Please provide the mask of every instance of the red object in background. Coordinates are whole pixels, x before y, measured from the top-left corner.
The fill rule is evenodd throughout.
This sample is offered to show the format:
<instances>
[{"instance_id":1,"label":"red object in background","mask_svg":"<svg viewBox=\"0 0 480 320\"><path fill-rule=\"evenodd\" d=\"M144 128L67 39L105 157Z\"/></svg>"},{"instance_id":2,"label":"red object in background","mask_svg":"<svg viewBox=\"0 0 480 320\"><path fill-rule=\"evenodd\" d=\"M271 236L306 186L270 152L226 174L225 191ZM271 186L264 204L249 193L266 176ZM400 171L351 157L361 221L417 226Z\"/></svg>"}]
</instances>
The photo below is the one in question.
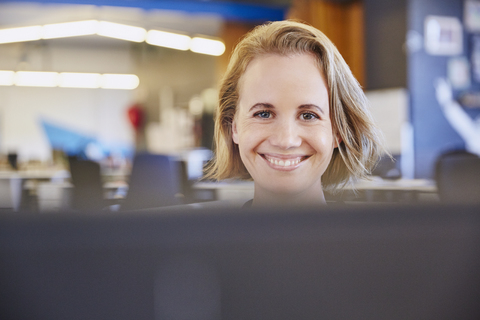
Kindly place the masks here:
<instances>
[{"instance_id":1,"label":"red object in background","mask_svg":"<svg viewBox=\"0 0 480 320\"><path fill-rule=\"evenodd\" d=\"M139 104L133 104L128 110L128 117L131 123L135 130L139 130L143 124L144 117L143 110Z\"/></svg>"}]
</instances>

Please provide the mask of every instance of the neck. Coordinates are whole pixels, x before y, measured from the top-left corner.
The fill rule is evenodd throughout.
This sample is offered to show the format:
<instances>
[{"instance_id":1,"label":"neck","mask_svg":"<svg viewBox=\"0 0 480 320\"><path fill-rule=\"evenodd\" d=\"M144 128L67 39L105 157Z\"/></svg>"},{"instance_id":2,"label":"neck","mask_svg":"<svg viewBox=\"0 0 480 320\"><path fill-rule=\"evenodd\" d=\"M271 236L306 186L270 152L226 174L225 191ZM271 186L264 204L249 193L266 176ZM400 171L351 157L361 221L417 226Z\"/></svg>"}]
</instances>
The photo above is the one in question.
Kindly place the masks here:
<instances>
[{"instance_id":1,"label":"neck","mask_svg":"<svg viewBox=\"0 0 480 320\"><path fill-rule=\"evenodd\" d=\"M252 205L254 207L270 207L274 206L289 207L309 207L314 206L325 205L326 203L323 191L322 189L318 190L318 189L313 192L305 192L296 194L284 193L275 193L269 192L265 190L255 188L254 197Z\"/></svg>"}]
</instances>

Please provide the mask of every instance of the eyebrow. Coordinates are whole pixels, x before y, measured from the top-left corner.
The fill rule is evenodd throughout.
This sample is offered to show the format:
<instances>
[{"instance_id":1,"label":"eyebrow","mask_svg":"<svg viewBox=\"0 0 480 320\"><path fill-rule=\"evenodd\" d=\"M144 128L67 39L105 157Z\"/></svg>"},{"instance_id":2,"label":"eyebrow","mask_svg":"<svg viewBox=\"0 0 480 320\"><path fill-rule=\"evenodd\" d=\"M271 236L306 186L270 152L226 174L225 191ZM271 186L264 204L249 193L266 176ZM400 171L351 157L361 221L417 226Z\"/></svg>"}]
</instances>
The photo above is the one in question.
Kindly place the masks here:
<instances>
[{"instance_id":1,"label":"eyebrow","mask_svg":"<svg viewBox=\"0 0 480 320\"><path fill-rule=\"evenodd\" d=\"M314 104L303 104L298 107L298 109L302 110L303 109L313 109L311 108L318 110L318 112L324 115L325 115L325 111L321 108L318 106ZM268 103L255 103L249 110L249 112L256 108L269 109L273 109L275 108L272 104Z\"/></svg>"},{"instance_id":2,"label":"eyebrow","mask_svg":"<svg viewBox=\"0 0 480 320\"><path fill-rule=\"evenodd\" d=\"M249 110L249 112L256 108L273 109L274 109L274 106L272 104L268 103L257 103L253 105Z\"/></svg>"},{"instance_id":3,"label":"eyebrow","mask_svg":"<svg viewBox=\"0 0 480 320\"><path fill-rule=\"evenodd\" d=\"M304 104L297 107L300 109L313 109L311 108L318 110L318 112L324 115L325 115L325 113L324 109L314 104Z\"/></svg>"}]
</instances>

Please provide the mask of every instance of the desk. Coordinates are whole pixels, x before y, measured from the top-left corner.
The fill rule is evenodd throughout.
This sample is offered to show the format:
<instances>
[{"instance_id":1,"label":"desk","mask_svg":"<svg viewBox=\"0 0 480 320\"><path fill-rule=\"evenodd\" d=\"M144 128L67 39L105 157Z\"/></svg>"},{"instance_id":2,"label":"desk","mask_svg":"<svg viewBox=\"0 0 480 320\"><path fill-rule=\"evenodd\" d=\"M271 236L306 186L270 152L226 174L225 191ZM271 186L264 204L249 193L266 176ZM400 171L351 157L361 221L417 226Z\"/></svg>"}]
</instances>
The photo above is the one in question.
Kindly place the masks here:
<instances>
[{"instance_id":1,"label":"desk","mask_svg":"<svg viewBox=\"0 0 480 320\"><path fill-rule=\"evenodd\" d=\"M390 180L384 179L377 177L373 177L369 180L360 180L356 182L352 185L349 185L344 188L346 190L351 190L355 189L360 190L372 190L395 191L393 190L409 191L426 192L433 193L437 192L436 184L433 180L421 179L404 179Z\"/></svg>"},{"instance_id":2,"label":"desk","mask_svg":"<svg viewBox=\"0 0 480 320\"><path fill-rule=\"evenodd\" d=\"M192 185L195 199L200 201L217 200L239 200L244 199L248 200L253 198L254 194L254 185L253 181L246 181L237 180L233 181L209 182L197 182Z\"/></svg>"},{"instance_id":3,"label":"desk","mask_svg":"<svg viewBox=\"0 0 480 320\"><path fill-rule=\"evenodd\" d=\"M427 202L438 201L437 188L434 180L422 179L402 179L392 180L384 179L375 176L368 180L360 180L351 185L345 186L342 191L337 194L329 194L325 196L333 201L354 201L377 202Z\"/></svg>"},{"instance_id":4,"label":"desk","mask_svg":"<svg viewBox=\"0 0 480 320\"><path fill-rule=\"evenodd\" d=\"M0 179L10 179L15 178L25 180L49 180L57 176L65 177L69 178L69 173L65 169L59 168L49 168L47 169L24 170L18 171L0 171Z\"/></svg>"},{"instance_id":5,"label":"desk","mask_svg":"<svg viewBox=\"0 0 480 320\"><path fill-rule=\"evenodd\" d=\"M349 201L357 199L357 201L398 201L403 196L408 200L414 201L435 200L437 189L434 181L422 179L410 179L388 180L373 176L371 180L362 180L358 181L352 185L348 185L343 188L343 192L339 192L339 195L327 195L334 200ZM223 181L221 182L198 182L193 185L194 192L198 200L226 200L249 199L253 198L254 192L254 185L253 181ZM425 197L421 196L428 195Z\"/></svg>"},{"instance_id":6,"label":"desk","mask_svg":"<svg viewBox=\"0 0 480 320\"><path fill-rule=\"evenodd\" d=\"M0 171L0 208L13 209L14 211L18 211L21 205L26 203L26 199L29 197L28 193L30 189L36 189L38 182L52 181L50 180L57 178L62 181L69 178L69 173L65 169L54 167L49 168L28 170L21 170L17 171L9 170ZM27 182L32 182L32 184L28 185Z\"/></svg>"},{"instance_id":7,"label":"desk","mask_svg":"<svg viewBox=\"0 0 480 320\"><path fill-rule=\"evenodd\" d=\"M70 172L64 168L58 167L49 167L47 168L14 171L12 170L6 170L0 171L0 209L4 209L17 211L21 210L34 211L55 211L69 209L70 203L72 185L70 181ZM102 179L106 181L104 184L105 197L109 197L119 189L124 189L128 186L125 180L126 172L114 171L107 171L104 176L102 171Z\"/></svg>"}]
</instances>

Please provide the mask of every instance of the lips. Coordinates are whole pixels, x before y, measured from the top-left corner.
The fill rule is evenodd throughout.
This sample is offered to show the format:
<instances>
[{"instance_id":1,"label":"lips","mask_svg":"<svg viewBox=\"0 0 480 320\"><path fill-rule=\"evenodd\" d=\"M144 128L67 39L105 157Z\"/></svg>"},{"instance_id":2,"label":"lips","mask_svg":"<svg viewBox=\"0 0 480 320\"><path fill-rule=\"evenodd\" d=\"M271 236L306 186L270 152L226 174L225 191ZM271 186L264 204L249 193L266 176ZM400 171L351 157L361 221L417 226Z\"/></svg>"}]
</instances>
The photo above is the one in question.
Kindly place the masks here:
<instances>
[{"instance_id":1,"label":"lips","mask_svg":"<svg viewBox=\"0 0 480 320\"><path fill-rule=\"evenodd\" d=\"M268 163L275 167L283 168L287 169L288 168L294 168L303 161L310 157L308 156L300 156L296 155L284 156L276 156L264 154L260 154Z\"/></svg>"}]
</instances>

